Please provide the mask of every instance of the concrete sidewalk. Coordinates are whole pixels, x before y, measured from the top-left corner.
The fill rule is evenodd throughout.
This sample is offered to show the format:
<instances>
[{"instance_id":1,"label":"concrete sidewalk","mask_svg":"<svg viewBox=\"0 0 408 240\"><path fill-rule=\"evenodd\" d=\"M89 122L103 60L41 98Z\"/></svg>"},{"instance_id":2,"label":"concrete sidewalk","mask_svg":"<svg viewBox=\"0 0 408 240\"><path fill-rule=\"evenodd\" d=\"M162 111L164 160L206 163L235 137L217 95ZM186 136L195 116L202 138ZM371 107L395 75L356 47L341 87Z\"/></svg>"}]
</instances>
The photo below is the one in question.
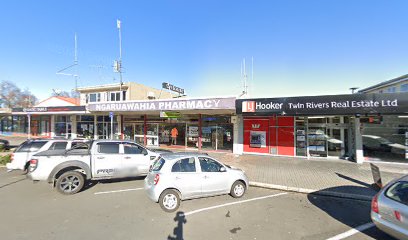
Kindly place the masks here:
<instances>
[{"instance_id":1,"label":"concrete sidewalk","mask_svg":"<svg viewBox=\"0 0 408 240\"><path fill-rule=\"evenodd\" d=\"M318 159L311 159L266 156L247 155L237 156L227 153L208 153L226 164L234 166L243 169L248 176L252 186L257 186L304 193L311 193L364 200L369 200L376 194L377 190L372 186L373 179L369 163L358 164L344 160ZM378 163L381 173L382 180L384 185L393 179L408 174L408 166L404 165L397 165Z\"/></svg>"}]
</instances>

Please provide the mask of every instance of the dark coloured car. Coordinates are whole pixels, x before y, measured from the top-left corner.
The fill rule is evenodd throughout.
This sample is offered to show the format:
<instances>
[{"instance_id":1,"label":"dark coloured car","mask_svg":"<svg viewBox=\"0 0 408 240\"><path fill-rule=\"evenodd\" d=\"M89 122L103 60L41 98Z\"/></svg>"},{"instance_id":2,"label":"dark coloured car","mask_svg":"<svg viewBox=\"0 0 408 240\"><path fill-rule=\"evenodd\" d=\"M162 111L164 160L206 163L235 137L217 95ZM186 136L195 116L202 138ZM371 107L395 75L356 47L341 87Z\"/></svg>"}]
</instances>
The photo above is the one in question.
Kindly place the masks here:
<instances>
[{"instance_id":1,"label":"dark coloured car","mask_svg":"<svg viewBox=\"0 0 408 240\"><path fill-rule=\"evenodd\" d=\"M10 146L9 141L4 139L0 139L0 149L10 150Z\"/></svg>"}]
</instances>

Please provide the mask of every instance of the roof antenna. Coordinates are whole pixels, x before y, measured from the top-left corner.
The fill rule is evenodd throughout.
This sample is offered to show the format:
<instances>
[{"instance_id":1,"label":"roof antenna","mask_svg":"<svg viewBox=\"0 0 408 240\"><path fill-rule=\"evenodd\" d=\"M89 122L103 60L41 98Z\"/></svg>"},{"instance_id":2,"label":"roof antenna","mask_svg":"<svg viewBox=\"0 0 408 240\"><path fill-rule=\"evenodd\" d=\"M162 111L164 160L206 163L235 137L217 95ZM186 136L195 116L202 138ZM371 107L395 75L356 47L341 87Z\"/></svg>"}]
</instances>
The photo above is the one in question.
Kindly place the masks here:
<instances>
[{"instance_id":1,"label":"roof antenna","mask_svg":"<svg viewBox=\"0 0 408 240\"><path fill-rule=\"evenodd\" d=\"M75 32L74 39L74 62L73 64L58 71L55 73L58 75L73 76L75 80L75 96L72 96L76 99L77 99L78 79L78 67L77 48L77 35ZM75 67L74 73L65 73L66 69L67 70L72 68Z\"/></svg>"},{"instance_id":2,"label":"roof antenna","mask_svg":"<svg viewBox=\"0 0 408 240\"><path fill-rule=\"evenodd\" d=\"M240 93L239 97L246 97L248 96L248 92L247 77L248 77L246 71L246 67L245 58L243 58L243 61L241 63L241 76L243 79L243 90L241 94Z\"/></svg>"}]
</instances>

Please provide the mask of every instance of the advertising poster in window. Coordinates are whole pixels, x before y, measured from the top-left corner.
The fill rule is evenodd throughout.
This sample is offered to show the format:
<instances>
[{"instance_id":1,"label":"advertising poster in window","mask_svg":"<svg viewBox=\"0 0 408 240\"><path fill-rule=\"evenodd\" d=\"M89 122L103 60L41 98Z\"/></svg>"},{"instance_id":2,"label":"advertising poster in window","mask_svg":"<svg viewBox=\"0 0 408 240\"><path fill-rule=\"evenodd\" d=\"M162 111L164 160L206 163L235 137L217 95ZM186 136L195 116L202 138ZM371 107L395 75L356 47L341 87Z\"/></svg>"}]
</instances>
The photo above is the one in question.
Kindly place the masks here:
<instances>
[{"instance_id":1,"label":"advertising poster in window","mask_svg":"<svg viewBox=\"0 0 408 240\"><path fill-rule=\"evenodd\" d=\"M266 132L264 131L250 131L250 147L259 148L266 148Z\"/></svg>"},{"instance_id":2,"label":"advertising poster in window","mask_svg":"<svg viewBox=\"0 0 408 240\"><path fill-rule=\"evenodd\" d=\"M198 130L198 126L189 126L188 131L188 136L191 137L198 137L199 135Z\"/></svg>"}]
</instances>

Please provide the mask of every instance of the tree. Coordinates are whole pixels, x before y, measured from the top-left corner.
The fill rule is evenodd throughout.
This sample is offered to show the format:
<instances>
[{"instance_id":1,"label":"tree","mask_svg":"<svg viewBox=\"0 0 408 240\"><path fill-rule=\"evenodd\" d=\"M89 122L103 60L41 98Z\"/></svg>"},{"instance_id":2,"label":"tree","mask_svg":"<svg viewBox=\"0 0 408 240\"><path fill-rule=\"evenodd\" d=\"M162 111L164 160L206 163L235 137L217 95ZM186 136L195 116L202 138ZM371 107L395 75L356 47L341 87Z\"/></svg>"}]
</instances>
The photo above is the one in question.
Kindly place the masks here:
<instances>
[{"instance_id":1,"label":"tree","mask_svg":"<svg viewBox=\"0 0 408 240\"><path fill-rule=\"evenodd\" d=\"M51 96L59 96L66 97L77 98L79 97L77 92L73 91L70 92L58 90L59 89L53 89L53 94L52 92Z\"/></svg>"},{"instance_id":2,"label":"tree","mask_svg":"<svg viewBox=\"0 0 408 240\"><path fill-rule=\"evenodd\" d=\"M38 99L27 89L23 91L13 83L9 81L5 81L3 80L0 84L0 107L8 108L19 107L29 107L35 105Z\"/></svg>"}]
</instances>

